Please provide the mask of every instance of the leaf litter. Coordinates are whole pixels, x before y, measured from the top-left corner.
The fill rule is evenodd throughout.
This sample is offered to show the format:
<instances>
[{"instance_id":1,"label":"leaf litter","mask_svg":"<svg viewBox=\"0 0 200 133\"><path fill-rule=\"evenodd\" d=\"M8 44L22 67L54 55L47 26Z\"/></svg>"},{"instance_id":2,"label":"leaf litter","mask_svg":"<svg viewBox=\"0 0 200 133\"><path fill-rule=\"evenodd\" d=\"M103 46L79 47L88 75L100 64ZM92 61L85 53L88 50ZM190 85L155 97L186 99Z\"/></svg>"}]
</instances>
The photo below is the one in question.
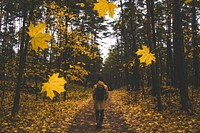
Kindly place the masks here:
<instances>
[{"instance_id":1,"label":"leaf litter","mask_svg":"<svg viewBox=\"0 0 200 133\"><path fill-rule=\"evenodd\" d=\"M59 98L53 100L40 98L38 101L35 101L34 96L29 94L22 94L21 100L21 104L20 109L18 114L15 118L11 117L12 102L14 93L6 92L6 97L4 105L4 112L0 112L0 132L82 132L80 131L89 132L96 132L95 125L96 127L94 112L93 103L91 95L91 89L83 90L85 89L76 89L75 91L67 92L68 100L63 101L60 94ZM195 105L195 111L189 113L180 110L179 98L175 94L175 98L171 98L170 104L166 96L162 96L162 98L164 109L163 113L156 112L155 106L153 102L153 97L149 96L145 99L142 99L141 93L139 93L138 102L134 102L133 96L129 95L131 94L124 89L114 90L115 91L110 92L110 97L107 103L104 120L103 129L97 132L103 133L104 132L125 132L129 133L137 132L135 133L146 132L158 132L162 133L165 132L192 133L196 133L200 131L200 117L198 112L200 112L200 98L196 97L193 101L193 105Z\"/></svg>"}]
</instances>

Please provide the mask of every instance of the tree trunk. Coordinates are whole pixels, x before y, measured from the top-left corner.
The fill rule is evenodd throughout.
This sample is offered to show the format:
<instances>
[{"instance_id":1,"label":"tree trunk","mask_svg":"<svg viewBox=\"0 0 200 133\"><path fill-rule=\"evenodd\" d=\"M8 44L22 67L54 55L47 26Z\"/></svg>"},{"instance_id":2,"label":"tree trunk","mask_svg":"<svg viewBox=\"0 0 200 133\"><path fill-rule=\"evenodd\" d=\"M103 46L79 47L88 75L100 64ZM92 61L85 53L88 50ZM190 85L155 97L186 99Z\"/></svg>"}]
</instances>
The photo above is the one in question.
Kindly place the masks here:
<instances>
[{"instance_id":1,"label":"tree trunk","mask_svg":"<svg viewBox=\"0 0 200 133\"><path fill-rule=\"evenodd\" d=\"M167 25L168 29L167 34L167 78L166 76L167 80L167 85L173 85L173 67L172 54L171 39L171 0L167 0L167 12L168 16L167 21Z\"/></svg>"},{"instance_id":2,"label":"tree trunk","mask_svg":"<svg viewBox=\"0 0 200 133\"><path fill-rule=\"evenodd\" d=\"M157 63L159 64L160 70L160 77L159 75L160 79L160 86L162 86L163 82L164 69L163 68L162 56L160 46L163 44L161 43L160 42L161 34L158 29L160 28L157 28L157 33L158 41L158 45L157 49L158 53L158 58ZM159 59L159 63L158 61Z\"/></svg>"},{"instance_id":3,"label":"tree trunk","mask_svg":"<svg viewBox=\"0 0 200 133\"><path fill-rule=\"evenodd\" d=\"M23 23L21 39L20 54L19 64L19 68L18 72L16 88L15 92L14 103L12 111L12 116L16 116L15 115L18 111L19 110L20 94L21 87L23 75L25 64L26 59L27 51L29 40L30 37L25 33L26 31L27 12L26 8L24 8L25 10L24 9L23 19ZM31 8L30 13L29 17L30 16L29 20L32 20L34 5L35 7L35 0L33 0L32 3L32 10ZM25 4L27 3L25 2L24 2ZM26 41L25 39L26 36Z\"/></svg>"},{"instance_id":4,"label":"tree trunk","mask_svg":"<svg viewBox=\"0 0 200 133\"><path fill-rule=\"evenodd\" d=\"M4 0L1 0L1 4L0 15L0 30L1 32L2 20L3 14L3 10Z\"/></svg>"},{"instance_id":5,"label":"tree trunk","mask_svg":"<svg viewBox=\"0 0 200 133\"><path fill-rule=\"evenodd\" d=\"M181 0L173 0L173 32L174 50L175 66L175 72L177 75L175 76L177 76L175 80L177 80L177 86L180 90L181 101L182 109L186 110L188 106L189 97L188 96L188 87L186 75L185 63L184 46L183 36L182 23L181 5Z\"/></svg>"},{"instance_id":6,"label":"tree trunk","mask_svg":"<svg viewBox=\"0 0 200 133\"><path fill-rule=\"evenodd\" d=\"M155 77L153 79L153 84L155 85L153 85L155 88L157 100L157 105L159 113L161 110L162 112L163 106L162 108L161 95L160 84L159 77L158 62L157 60L155 63L155 67L154 64L152 65L153 69L152 70L154 76L155 74ZM151 21L153 40L152 39L153 43L152 41L155 51L155 56L158 60L158 53L156 47L157 49L156 40L155 27L154 12L154 0L151 0L150 6L151 4L150 9Z\"/></svg>"},{"instance_id":7,"label":"tree trunk","mask_svg":"<svg viewBox=\"0 0 200 133\"><path fill-rule=\"evenodd\" d=\"M65 47L65 52L63 54L63 56L62 56L65 63L64 62L63 70L67 70L68 69L67 62L67 58L66 60L67 56L67 50ZM63 95L63 100L66 100L67 98L67 85L66 84L64 85L65 91ZM68 19L66 15L65 18L66 29L68 29ZM65 39L65 43L68 44L68 40L67 31L64 37ZM67 80L67 76L65 73L64 76L65 80ZM67 2L66 0L65 2Z\"/></svg>"},{"instance_id":8,"label":"tree trunk","mask_svg":"<svg viewBox=\"0 0 200 133\"><path fill-rule=\"evenodd\" d=\"M24 68L25 64L25 54L24 49L25 51L24 47L27 47L24 45L27 45L23 42L25 42L25 36L26 26L25 28L26 18L27 14L26 11L24 12L23 23L22 34L21 39L20 54L19 67L17 79L17 83L15 92L14 105L12 111L12 116L15 116L15 113L18 112L19 108L20 97L20 93L23 75Z\"/></svg>"},{"instance_id":9,"label":"tree trunk","mask_svg":"<svg viewBox=\"0 0 200 133\"><path fill-rule=\"evenodd\" d=\"M142 98L146 99L146 97L144 85L144 76L142 75L144 75L142 71L140 71L141 75L140 78L141 76L140 81L140 82L142 90L142 95L143 97Z\"/></svg>"},{"instance_id":10,"label":"tree trunk","mask_svg":"<svg viewBox=\"0 0 200 133\"><path fill-rule=\"evenodd\" d=\"M192 45L194 50L193 51L193 59L194 75L194 88L196 88L197 89L200 85L200 72L199 68L200 70L199 61L199 53L197 39L197 19L195 6L196 4L196 0L193 0L192 5Z\"/></svg>"},{"instance_id":11,"label":"tree trunk","mask_svg":"<svg viewBox=\"0 0 200 133\"><path fill-rule=\"evenodd\" d=\"M133 31L136 31L135 23L134 23L136 19L135 18L134 12L135 8L134 5L134 1L130 0L129 0L131 13L130 12L131 16L130 22L131 38L132 36L131 41L132 39L131 44L131 51L135 51L132 53L135 55L133 55L135 59L135 63L133 67L134 74L133 77L133 81L134 81L132 86L134 86L134 90L137 92L139 91L139 78L140 80L139 73L139 61L138 56L134 53L137 51L136 38L136 33ZM137 102L137 95L135 95L135 98ZM135 93L137 94L139 93Z\"/></svg>"},{"instance_id":12,"label":"tree trunk","mask_svg":"<svg viewBox=\"0 0 200 133\"><path fill-rule=\"evenodd\" d=\"M147 6L147 17L149 26L147 34L148 38L149 45L152 51L153 48L155 49L155 53L156 59L158 59L157 49L156 51L155 47L156 48L155 29L154 20L154 0L148 1L150 0L146 0ZM161 94L160 89L158 70L158 66L157 62L151 65L152 73L152 79L153 85L152 87L153 95L157 97L157 108L159 112L162 111L162 106L160 92ZM152 47L152 43L153 45L154 47ZM152 37L151 35L152 32ZM150 18L151 15L151 19ZM151 24L150 21L151 20Z\"/></svg>"},{"instance_id":13,"label":"tree trunk","mask_svg":"<svg viewBox=\"0 0 200 133\"><path fill-rule=\"evenodd\" d=\"M121 11L122 17L122 21L121 36L121 42L124 43L124 53L125 61L126 65L128 61L127 62L128 58L128 47L126 41L127 41L125 35L126 37L125 32L124 17L124 13L123 9L122 5L123 6L122 0L120 0ZM130 78L127 64L125 67L125 72L126 86L127 90L131 89L130 88Z\"/></svg>"}]
</instances>

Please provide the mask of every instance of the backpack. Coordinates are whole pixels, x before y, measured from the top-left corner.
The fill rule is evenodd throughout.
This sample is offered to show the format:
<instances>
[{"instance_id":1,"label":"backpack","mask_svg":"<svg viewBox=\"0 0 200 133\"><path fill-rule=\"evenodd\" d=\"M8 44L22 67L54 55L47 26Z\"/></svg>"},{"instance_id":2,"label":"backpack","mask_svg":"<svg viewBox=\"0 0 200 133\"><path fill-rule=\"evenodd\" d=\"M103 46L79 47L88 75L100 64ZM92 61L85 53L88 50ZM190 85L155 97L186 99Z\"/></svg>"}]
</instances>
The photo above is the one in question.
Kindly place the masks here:
<instances>
[{"instance_id":1,"label":"backpack","mask_svg":"<svg viewBox=\"0 0 200 133\"><path fill-rule=\"evenodd\" d=\"M95 94L97 102L98 101L103 101L105 99L105 95L106 91L103 85L97 85L96 89L95 90Z\"/></svg>"}]
</instances>

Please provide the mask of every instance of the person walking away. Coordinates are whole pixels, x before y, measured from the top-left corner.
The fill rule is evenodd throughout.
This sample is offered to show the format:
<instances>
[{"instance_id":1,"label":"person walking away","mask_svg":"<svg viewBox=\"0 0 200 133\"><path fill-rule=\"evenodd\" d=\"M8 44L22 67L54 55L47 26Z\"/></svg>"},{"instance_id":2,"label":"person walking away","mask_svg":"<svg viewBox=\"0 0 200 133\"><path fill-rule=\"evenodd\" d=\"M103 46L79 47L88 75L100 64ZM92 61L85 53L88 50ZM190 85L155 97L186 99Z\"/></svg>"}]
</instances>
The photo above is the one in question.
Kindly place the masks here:
<instances>
[{"instance_id":1,"label":"person walking away","mask_svg":"<svg viewBox=\"0 0 200 133\"><path fill-rule=\"evenodd\" d=\"M102 128L102 125L104 116L104 112L106 101L108 98L108 88L106 84L105 85L104 81L102 77L99 77L98 80L98 82L94 85L93 90L94 88L93 96L94 104L96 119L97 126L96 124L96 129L98 129Z\"/></svg>"}]
</instances>

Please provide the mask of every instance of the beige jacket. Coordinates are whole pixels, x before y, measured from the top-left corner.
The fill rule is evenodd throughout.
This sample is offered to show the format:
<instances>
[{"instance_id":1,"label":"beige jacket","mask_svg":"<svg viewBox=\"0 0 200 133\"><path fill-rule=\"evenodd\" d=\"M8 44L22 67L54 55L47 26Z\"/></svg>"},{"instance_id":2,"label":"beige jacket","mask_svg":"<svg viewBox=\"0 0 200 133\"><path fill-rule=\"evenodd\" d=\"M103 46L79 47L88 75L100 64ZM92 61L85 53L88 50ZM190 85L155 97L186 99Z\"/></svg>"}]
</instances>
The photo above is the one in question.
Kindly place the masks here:
<instances>
[{"instance_id":1,"label":"beige jacket","mask_svg":"<svg viewBox=\"0 0 200 133\"><path fill-rule=\"evenodd\" d=\"M98 101L94 98L96 97L95 94L95 90L97 87L97 85L103 85L106 91L106 95L105 96L106 98L104 99L108 99L108 95L109 95L108 91L108 87L107 86L104 82L100 81L98 81L98 83L94 85L93 89L94 89L93 93L94 107L96 109L100 110L105 109L106 101L107 100L99 101Z\"/></svg>"}]
</instances>

